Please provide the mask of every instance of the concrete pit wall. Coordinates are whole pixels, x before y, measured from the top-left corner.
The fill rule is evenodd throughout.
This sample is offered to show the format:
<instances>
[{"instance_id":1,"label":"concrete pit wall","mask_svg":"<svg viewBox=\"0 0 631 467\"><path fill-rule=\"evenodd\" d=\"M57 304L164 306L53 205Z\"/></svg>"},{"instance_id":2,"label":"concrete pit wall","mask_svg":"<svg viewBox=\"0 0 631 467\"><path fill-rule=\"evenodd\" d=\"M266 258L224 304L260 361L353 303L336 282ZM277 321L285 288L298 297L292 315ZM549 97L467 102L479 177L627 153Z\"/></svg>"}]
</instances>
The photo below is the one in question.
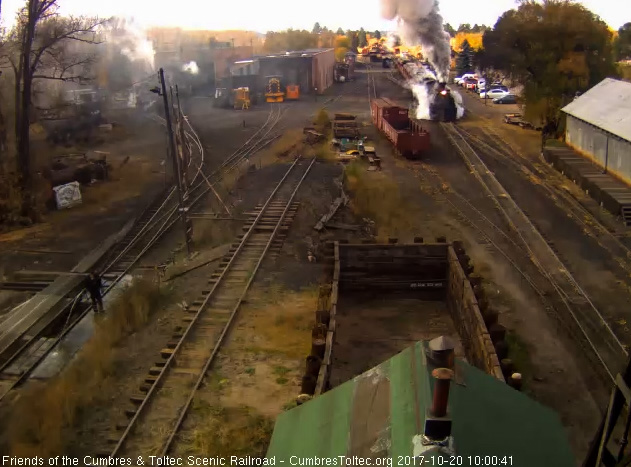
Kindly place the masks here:
<instances>
[{"instance_id":1,"label":"concrete pit wall","mask_svg":"<svg viewBox=\"0 0 631 467\"><path fill-rule=\"evenodd\" d=\"M486 323L479 305L488 310L487 300L478 300L468 276L474 271L469 264L469 258L465 255L463 249L461 255L457 255L454 247L450 246L448 250L449 271L448 276L447 304L453 321L460 336L465 349L465 354L468 362L501 380L505 382L497 354L487 324L495 331L497 328L498 342L503 342L502 330L496 324L497 317L489 310ZM477 282L476 289L482 290ZM483 292L478 292L480 296Z\"/></svg>"},{"instance_id":2,"label":"concrete pit wall","mask_svg":"<svg viewBox=\"0 0 631 467\"><path fill-rule=\"evenodd\" d=\"M451 315L464 347L467 361L504 382L502 371L493 342L499 342L498 349L503 355L507 351L503 341L505 332L497 323L497 315L488 308L479 279L471 275L473 268L459 241L452 245L445 243L425 244L418 237L415 244L397 244L395 239L391 239L388 244L350 244L335 242L328 243L324 254L328 260L328 280L320 289L315 325L313 329L311 354L307 359L306 372L303 378L302 393L310 396L322 394L328 390L335 339L337 306L340 293L356 292L393 293L412 293L421 300L446 300ZM491 328L494 338L487 327L487 323Z\"/></svg>"}]
</instances>

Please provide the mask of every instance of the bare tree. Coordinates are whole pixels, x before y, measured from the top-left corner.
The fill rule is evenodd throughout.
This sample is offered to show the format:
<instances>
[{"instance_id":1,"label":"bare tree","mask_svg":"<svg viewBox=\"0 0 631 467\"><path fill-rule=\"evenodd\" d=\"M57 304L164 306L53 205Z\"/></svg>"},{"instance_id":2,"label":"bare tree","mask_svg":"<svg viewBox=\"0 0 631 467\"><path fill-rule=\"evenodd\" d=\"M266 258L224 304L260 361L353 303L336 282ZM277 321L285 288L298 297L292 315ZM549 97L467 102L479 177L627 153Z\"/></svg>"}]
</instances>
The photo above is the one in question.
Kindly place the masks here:
<instances>
[{"instance_id":1,"label":"bare tree","mask_svg":"<svg viewBox=\"0 0 631 467\"><path fill-rule=\"evenodd\" d=\"M92 61L90 55L71 53L68 42L81 42L91 44L100 44L96 31L106 20L84 17L60 17L57 12L57 0L27 0L27 4L19 14L17 24L9 36L8 60L15 75L15 132L17 147L17 160L21 178L21 184L25 195L26 211L30 203L31 168L29 134L34 80L41 79L68 81L84 81L85 71Z\"/></svg>"}]
</instances>

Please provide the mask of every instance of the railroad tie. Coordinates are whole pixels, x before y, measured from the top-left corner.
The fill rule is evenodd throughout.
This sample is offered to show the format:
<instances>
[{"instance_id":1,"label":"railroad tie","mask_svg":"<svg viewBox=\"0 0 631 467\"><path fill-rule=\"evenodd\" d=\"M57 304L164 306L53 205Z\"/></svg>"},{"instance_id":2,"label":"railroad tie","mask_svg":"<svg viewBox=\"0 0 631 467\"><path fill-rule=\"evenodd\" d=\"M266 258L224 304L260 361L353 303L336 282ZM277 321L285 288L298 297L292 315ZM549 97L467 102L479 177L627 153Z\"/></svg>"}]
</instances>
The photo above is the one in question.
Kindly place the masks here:
<instances>
[{"instance_id":1,"label":"railroad tie","mask_svg":"<svg viewBox=\"0 0 631 467\"><path fill-rule=\"evenodd\" d=\"M174 353L174 349L168 348L163 348L160 352L162 358L167 359Z\"/></svg>"},{"instance_id":2,"label":"railroad tie","mask_svg":"<svg viewBox=\"0 0 631 467\"><path fill-rule=\"evenodd\" d=\"M139 405L143 403L146 398L146 396L141 394L136 394L138 395L134 395L130 396L130 401L134 404L135 404Z\"/></svg>"},{"instance_id":3,"label":"railroad tie","mask_svg":"<svg viewBox=\"0 0 631 467\"><path fill-rule=\"evenodd\" d=\"M121 422L117 422L115 425L115 430L118 431L122 431L126 430L129 425L129 424L126 419L125 421Z\"/></svg>"},{"instance_id":4,"label":"railroad tie","mask_svg":"<svg viewBox=\"0 0 631 467\"><path fill-rule=\"evenodd\" d=\"M144 382L147 384L154 385L157 380L157 376L152 375L148 375L145 379Z\"/></svg>"}]
</instances>

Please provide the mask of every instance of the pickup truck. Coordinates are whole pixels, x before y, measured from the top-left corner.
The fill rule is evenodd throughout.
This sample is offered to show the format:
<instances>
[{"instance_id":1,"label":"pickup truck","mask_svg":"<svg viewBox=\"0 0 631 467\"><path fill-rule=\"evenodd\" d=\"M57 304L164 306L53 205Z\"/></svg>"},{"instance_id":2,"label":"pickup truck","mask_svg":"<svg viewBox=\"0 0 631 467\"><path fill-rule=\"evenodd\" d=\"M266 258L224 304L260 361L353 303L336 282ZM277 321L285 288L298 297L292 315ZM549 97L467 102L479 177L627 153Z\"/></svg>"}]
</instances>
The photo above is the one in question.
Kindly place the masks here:
<instances>
[{"instance_id":1,"label":"pickup truck","mask_svg":"<svg viewBox=\"0 0 631 467\"><path fill-rule=\"evenodd\" d=\"M524 119L521 113L511 113L509 114L505 114L503 119L505 123L519 126L526 129L533 129L537 131L541 131L543 126L534 124Z\"/></svg>"}]
</instances>

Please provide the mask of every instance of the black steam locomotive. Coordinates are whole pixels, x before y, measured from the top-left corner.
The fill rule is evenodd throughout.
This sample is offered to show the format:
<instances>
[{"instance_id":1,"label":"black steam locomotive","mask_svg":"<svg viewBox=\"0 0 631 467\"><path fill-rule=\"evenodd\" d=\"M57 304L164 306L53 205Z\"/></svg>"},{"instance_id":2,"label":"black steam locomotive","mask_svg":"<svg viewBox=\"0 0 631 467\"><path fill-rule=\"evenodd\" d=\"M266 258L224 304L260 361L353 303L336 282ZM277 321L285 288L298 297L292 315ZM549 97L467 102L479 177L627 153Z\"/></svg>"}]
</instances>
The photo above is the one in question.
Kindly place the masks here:
<instances>
[{"instance_id":1,"label":"black steam locomotive","mask_svg":"<svg viewBox=\"0 0 631 467\"><path fill-rule=\"evenodd\" d=\"M433 97L430 103L430 117L432 121L447 122L455 122L457 119L457 106L454 98L445 83L439 83L434 85L430 95L433 93Z\"/></svg>"}]
</instances>

